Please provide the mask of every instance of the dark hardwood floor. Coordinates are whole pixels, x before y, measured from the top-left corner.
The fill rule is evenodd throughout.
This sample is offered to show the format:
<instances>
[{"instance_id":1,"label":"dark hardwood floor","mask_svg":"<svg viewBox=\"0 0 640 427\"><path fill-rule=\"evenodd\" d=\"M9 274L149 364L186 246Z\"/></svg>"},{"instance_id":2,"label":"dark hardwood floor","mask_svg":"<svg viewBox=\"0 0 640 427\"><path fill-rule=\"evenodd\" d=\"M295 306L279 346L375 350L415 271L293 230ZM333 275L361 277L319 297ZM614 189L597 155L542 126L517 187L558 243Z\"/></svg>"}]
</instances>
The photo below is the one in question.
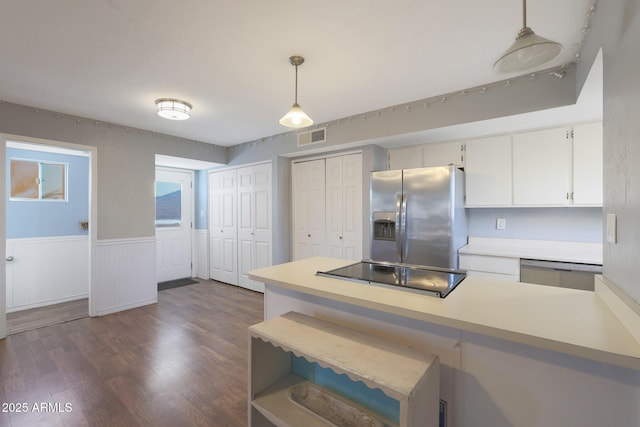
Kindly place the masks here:
<instances>
[{"instance_id":1,"label":"dark hardwood floor","mask_svg":"<svg viewBox=\"0 0 640 427\"><path fill-rule=\"evenodd\" d=\"M156 304L96 318L84 318L12 335L0 341L0 426L245 426L247 422L247 382L248 348L247 326L263 320L263 294L211 281L196 284L159 292Z\"/></svg>"},{"instance_id":2,"label":"dark hardwood floor","mask_svg":"<svg viewBox=\"0 0 640 427\"><path fill-rule=\"evenodd\" d=\"M78 319L89 316L88 298L78 300L20 311L6 314L6 322L7 334L10 335L17 333Z\"/></svg>"}]
</instances>

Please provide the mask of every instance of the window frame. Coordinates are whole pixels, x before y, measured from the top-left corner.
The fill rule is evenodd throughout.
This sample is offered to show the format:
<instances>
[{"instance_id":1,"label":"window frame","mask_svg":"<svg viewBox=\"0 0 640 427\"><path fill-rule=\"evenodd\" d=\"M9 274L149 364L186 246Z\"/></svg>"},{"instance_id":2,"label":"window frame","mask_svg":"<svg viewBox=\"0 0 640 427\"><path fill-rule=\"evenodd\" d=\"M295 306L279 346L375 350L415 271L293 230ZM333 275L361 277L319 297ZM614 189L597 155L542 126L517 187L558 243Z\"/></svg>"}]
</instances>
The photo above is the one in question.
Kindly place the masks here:
<instances>
[{"instance_id":1,"label":"window frame","mask_svg":"<svg viewBox=\"0 0 640 427\"><path fill-rule=\"evenodd\" d=\"M69 202L69 178L69 163L65 162L45 160L39 160L30 158L14 157L9 158L9 201L32 202ZM34 163L38 165L38 184L38 198L13 197L12 193L11 184L13 176L13 169L11 164L13 160L17 161ZM48 165L63 166L63 187L64 197L60 198L43 198L43 165Z\"/></svg>"}]
</instances>

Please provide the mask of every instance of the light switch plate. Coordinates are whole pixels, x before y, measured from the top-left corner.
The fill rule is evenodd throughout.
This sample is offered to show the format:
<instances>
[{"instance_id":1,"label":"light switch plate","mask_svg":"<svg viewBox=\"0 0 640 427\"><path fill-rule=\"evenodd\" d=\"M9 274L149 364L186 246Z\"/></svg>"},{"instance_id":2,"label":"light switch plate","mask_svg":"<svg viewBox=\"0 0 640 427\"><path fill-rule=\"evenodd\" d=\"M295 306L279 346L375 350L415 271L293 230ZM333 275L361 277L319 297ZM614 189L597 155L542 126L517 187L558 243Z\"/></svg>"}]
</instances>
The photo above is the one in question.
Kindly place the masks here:
<instances>
[{"instance_id":1,"label":"light switch plate","mask_svg":"<svg viewBox=\"0 0 640 427\"><path fill-rule=\"evenodd\" d=\"M606 238L607 242L615 244L617 241L617 220L615 214L607 214L606 219Z\"/></svg>"},{"instance_id":2,"label":"light switch plate","mask_svg":"<svg viewBox=\"0 0 640 427\"><path fill-rule=\"evenodd\" d=\"M506 228L506 219L504 218L497 218L496 221L496 229L501 230L505 230Z\"/></svg>"}]
</instances>

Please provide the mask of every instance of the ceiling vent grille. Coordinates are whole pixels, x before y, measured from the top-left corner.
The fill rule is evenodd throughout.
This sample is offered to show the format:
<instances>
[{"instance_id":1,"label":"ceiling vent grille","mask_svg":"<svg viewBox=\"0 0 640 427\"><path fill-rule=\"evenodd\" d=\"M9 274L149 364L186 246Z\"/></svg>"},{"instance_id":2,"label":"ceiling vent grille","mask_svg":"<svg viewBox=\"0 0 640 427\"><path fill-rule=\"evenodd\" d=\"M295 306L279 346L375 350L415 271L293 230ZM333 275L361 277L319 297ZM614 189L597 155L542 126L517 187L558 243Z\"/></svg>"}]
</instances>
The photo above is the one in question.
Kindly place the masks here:
<instances>
[{"instance_id":1,"label":"ceiling vent grille","mask_svg":"<svg viewBox=\"0 0 640 427\"><path fill-rule=\"evenodd\" d=\"M309 131L301 132L297 134L297 146L299 147L304 146L326 142L326 127Z\"/></svg>"}]
</instances>

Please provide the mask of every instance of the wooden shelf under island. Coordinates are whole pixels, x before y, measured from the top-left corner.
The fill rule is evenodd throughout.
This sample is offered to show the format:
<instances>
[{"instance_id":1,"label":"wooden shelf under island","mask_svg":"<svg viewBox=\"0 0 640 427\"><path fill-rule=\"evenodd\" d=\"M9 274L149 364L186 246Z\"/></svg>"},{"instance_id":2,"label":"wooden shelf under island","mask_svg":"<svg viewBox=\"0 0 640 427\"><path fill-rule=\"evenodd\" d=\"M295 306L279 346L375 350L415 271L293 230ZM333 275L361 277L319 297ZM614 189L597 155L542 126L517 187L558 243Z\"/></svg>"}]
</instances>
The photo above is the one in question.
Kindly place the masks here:
<instances>
[{"instance_id":1,"label":"wooden shelf under island","mask_svg":"<svg viewBox=\"0 0 640 427\"><path fill-rule=\"evenodd\" d=\"M426 354L410 347L316 318L292 312L250 327L249 412L249 426L333 426L340 415L333 413L326 417L322 417L322 409L310 407L292 397L292 390L301 385L311 387L310 392L322 394L321 399L341 407L346 417L352 420L358 417L365 419L367 423L356 424L341 418L343 425L402 426L437 426L439 410L439 358L431 354ZM353 383L362 382L370 389L379 389L388 397L398 402L399 408L398 420L390 420L376 412L376 408L367 408L331 391L326 391L292 372L292 357L300 357L340 375L345 374ZM357 416L349 415L348 411L356 411Z\"/></svg>"}]
</instances>

